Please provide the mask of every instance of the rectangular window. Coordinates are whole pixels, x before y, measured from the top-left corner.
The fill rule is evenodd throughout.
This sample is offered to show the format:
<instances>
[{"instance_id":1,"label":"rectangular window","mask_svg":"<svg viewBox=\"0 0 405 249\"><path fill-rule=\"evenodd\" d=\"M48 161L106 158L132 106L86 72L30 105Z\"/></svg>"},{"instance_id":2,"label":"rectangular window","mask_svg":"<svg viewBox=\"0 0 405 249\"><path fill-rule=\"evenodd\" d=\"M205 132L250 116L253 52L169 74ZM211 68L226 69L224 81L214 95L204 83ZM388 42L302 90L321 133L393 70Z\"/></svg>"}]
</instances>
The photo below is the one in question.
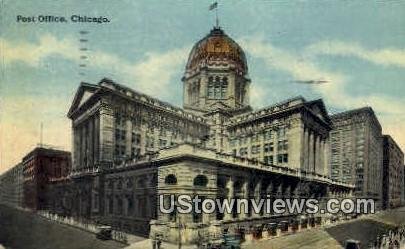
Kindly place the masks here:
<instances>
[{"instance_id":1,"label":"rectangular window","mask_svg":"<svg viewBox=\"0 0 405 249\"><path fill-rule=\"evenodd\" d=\"M274 150L274 146L273 142L268 143L264 144L264 152L266 153L275 151Z\"/></svg>"},{"instance_id":2,"label":"rectangular window","mask_svg":"<svg viewBox=\"0 0 405 249\"><path fill-rule=\"evenodd\" d=\"M248 151L246 147L242 148L240 148L239 152L240 156L245 156L249 153L247 153Z\"/></svg>"},{"instance_id":3,"label":"rectangular window","mask_svg":"<svg viewBox=\"0 0 405 249\"><path fill-rule=\"evenodd\" d=\"M273 163L273 156L264 156L264 161L267 165L268 164L272 165Z\"/></svg>"},{"instance_id":4,"label":"rectangular window","mask_svg":"<svg viewBox=\"0 0 405 249\"><path fill-rule=\"evenodd\" d=\"M278 138L282 138L286 136L287 129L284 127L279 127L278 131L277 129L277 134Z\"/></svg>"},{"instance_id":5,"label":"rectangular window","mask_svg":"<svg viewBox=\"0 0 405 249\"><path fill-rule=\"evenodd\" d=\"M277 146L279 151L282 150L288 150L288 140L281 140L283 141L278 141L278 146Z\"/></svg>"},{"instance_id":6,"label":"rectangular window","mask_svg":"<svg viewBox=\"0 0 405 249\"><path fill-rule=\"evenodd\" d=\"M288 163L288 154L278 154L277 159L278 163L280 164L284 163Z\"/></svg>"},{"instance_id":7,"label":"rectangular window","mask_svg":"<svg viewBox=\"0 0 405 249\"><path fill-rule=\"evenodd\" d=\"M266 130L264 133L264 139L265 141L270 140L274 139L273 138L273 134L271 130Z\"/></svg>"},{"instance_id":8,"label":"rectangular window","mask_svg":"<svg viewBox=\"0 0 405 249\"><path fill-rule=\"evenodd\" d=\"M260 153L260 145L253 145L255 146L251 146L251 152L252 154L256 154Z\"/></svg>"}]
</instances>

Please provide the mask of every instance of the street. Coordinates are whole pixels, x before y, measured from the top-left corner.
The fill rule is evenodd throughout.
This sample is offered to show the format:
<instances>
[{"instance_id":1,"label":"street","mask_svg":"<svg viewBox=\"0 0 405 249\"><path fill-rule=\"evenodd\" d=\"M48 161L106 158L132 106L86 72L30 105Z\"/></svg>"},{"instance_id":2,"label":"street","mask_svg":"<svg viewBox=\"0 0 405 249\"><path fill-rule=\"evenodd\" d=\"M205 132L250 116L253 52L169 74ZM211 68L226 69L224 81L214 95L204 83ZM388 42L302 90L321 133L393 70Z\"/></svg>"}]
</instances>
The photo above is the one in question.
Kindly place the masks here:
<instances>
[{"instance_id":1,"label":"street","mask_svg":"<svg viewBox=\"0 0 405 249\"><path fill-rule=\"evenodd\" d=\"M340 249L343 247L345 240L350 239L360 240L363 247L374 241L378 234L384 233L387 230L396 226L405 224L405 207L397 209L377 214L329 227L308 230L295 234L272 239L259 241L244 245L243 248L250 249L311 249L315 248L320 249Z\"/></svg>"},{"instance_id":2,"label":"street","mask_svg":"<svg viewBox=\"0 0 405 249\"><path fill-rule=\"evenodd\" d=\"M4 206L0 206L0 249L3 246L8 249L91 249L95 248L100 249L113 249L126 247L126 245L113 241L104 241L96 239L95 235L69 226L51 222L34 214L13 209Z\"/></svg>"}]
</instances>

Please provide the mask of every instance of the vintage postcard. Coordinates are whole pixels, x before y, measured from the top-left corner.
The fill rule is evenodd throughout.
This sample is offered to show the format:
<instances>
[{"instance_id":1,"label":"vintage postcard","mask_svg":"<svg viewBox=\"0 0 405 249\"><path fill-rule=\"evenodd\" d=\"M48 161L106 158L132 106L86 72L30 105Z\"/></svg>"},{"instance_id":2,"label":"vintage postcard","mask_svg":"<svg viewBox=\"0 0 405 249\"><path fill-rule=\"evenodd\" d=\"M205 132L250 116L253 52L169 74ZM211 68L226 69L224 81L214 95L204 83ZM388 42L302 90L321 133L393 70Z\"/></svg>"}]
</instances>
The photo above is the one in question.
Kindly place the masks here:
<instances>
[{"instance_id":1,"label":"vintage postcard","mask_svg":"<svg viewBox=\"0 0 405 249\"><path fill-rule=\"evenodd\" d=\"M91 249L95 248L160 249L180 248L187 249L323 249L405 248L405 175L404 171L405 123L405 0L332 0L328 1L308 0L168 0L98 1L78 0L0 0L0 249Z\"/></svg>"}]
</instances>

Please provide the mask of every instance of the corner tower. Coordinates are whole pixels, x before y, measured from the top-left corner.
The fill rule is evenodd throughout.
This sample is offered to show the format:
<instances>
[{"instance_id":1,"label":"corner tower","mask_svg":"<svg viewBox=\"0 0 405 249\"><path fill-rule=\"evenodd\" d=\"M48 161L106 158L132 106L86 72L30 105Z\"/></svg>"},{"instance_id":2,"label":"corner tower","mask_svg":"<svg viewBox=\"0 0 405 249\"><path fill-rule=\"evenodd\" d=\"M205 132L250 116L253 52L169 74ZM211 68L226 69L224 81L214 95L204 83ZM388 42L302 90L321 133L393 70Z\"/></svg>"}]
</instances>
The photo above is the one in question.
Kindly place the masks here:
<instances>
[{"instance_id":1,"label":"corner tower","mask_svg":"<svg viewBox=\"0 0 405 249\"><path fill-rule=\"evenodd\" d=\"M248 68L245 54L241 47L232 39L219 27L214 27L209 34L195 44L190 53L183 78L183 105L186 110L197 113L203 114L218 109L222 109L232 113L239 113L251 110L249 103L249 90L250 80L248 76Z\"/></svg>"}]
</instances>

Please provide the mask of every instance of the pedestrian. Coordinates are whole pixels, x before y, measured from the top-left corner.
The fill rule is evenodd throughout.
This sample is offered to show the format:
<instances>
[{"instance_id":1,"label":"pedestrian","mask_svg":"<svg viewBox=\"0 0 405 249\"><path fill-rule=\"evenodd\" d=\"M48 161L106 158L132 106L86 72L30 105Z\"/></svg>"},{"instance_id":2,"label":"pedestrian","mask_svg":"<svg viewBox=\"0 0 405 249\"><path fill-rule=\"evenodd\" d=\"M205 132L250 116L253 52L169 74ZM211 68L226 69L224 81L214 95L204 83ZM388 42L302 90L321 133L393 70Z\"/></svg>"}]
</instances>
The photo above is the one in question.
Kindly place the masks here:
<instances>
[{"instance_id":1,"label":"pedestrian","mask_svg":"<svg viewBox=\"0 0 405 249\"><path fill-rule=\"evenodd\" d=\"M160 239L158 239L157 244L157 249L160 249L161 247L161 243L162 243Z\"/></svg>"}]
</instances>

